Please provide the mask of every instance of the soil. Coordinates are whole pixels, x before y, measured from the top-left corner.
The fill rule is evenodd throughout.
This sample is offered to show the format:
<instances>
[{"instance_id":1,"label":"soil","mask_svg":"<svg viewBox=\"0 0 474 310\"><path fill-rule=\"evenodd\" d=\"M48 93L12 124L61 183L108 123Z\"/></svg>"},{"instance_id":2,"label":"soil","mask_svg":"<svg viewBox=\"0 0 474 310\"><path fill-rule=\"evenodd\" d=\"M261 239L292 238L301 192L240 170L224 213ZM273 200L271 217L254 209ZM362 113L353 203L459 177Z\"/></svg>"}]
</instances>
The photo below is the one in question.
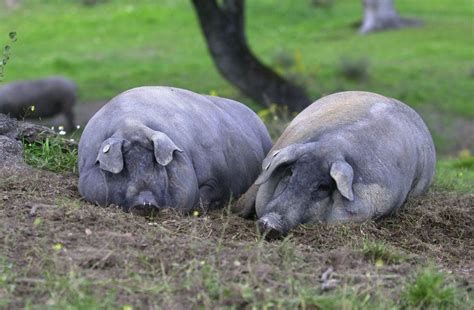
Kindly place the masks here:
<instances>
[{"instance_id":1,"label":"soil","mask_svg":"<svg viewBox=\"0 0 474 310\"><path fill-rule=\"evenodd\" d=\"M18 308L33 300L35 304L51 304L53 286L47 283L54 277L71 281L71 277L87 280L92 286L90 294L104 298L113 287L117 305L129 304L139 308L162 307L176 309L186 309L196 304L205 308L228 305L247 306L256 301L280 297L289 300L309 288L321 294L334 289L349 287L359 293L370 292L371 296L381 294L398 302L406 281L422 266L431 265L445 273L464 294L472 294L474 263L474 195L459 196L434 190L423 198L410 201L396 214L378 221L347 225L307 225L297 228L286 239L267 242L257 232L255 222L237 217L226 209L192 216L185 216L167 209L154 217L142 217L127 213L116 207L101 208L84 202L77 191L77 176L70 174L59 174L31 169L27 174L13 175L0 181L0 252L12 266L14 288L7 297L11 301L10 308ZM366 241L378 242L402 256L402 260L377 266L364 255L362 248Z\"/></svg>"}]
</instances>

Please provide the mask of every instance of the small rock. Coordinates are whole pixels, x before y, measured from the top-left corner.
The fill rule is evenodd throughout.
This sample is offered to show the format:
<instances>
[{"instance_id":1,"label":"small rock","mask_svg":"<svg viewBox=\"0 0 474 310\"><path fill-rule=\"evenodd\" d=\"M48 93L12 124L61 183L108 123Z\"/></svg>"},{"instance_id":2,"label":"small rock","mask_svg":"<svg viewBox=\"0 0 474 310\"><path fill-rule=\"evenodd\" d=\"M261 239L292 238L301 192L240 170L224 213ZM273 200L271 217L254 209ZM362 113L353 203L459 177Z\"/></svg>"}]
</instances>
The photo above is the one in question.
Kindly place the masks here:
<instances>
[{"instance_id":1,"label":"small rock","mask_svg":"<svg viewBox=\"0 0 474 310\"><path fill-rule=\"evenodd\" d=\"M328 291L336 288L340 282L340 280L335 279L331 279L331 277L334 271L334 269L331 265L321 276L321 280L320 281L322 282L321 286L321 290L326 291Z\"/></svg>"},{"instance_id":2,"label":"small rock","mask_svg":"<svg viewBox=\"0 0 474 310\"><path fill-rule=\"evenodd\" d=\"M340 282L340 280L334 279L329 279L329 280L324 282L321 284L321 288L323 291L327 291L332 290L336 288Z\"/></svg>"},{"instance_id":3,"label":"small rock","mask_svg":"<svg viewBox=\"0 0 474 310\"><path fill-rule=\"evenodd\" d=\"M0 113L0 135L3 135L8 137L11 139L16 139L18 134L18 127L17 129L18 124L17 120L9 117L7 115L3 114Z\"/></svg>"}]
</instances>

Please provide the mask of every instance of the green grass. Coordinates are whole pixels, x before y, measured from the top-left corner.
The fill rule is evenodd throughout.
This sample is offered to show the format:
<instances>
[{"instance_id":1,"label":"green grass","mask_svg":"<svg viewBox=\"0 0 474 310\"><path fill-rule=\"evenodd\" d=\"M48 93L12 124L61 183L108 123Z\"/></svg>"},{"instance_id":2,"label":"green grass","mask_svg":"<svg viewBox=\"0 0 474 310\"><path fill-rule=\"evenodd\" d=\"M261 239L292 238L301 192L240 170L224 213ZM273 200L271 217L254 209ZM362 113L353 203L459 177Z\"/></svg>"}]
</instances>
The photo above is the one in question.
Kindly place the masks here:
<instances>
[{"instance_id":1,"label":"green grass","mask_svg":"<svg viewBox=\"0 0 474 310\"><path fill-rule=\"evenodd\" d=\"M48 309L68 309L72 310L101 309L116 309L113 306L116 298L113 290L109 291L105 296L97 296L94 292L94 286L100 284L93 281L87 280L84 276L80 276L71 271L68 275L62 276L53 271L51 272L46 272L43 277L44 281L43 285L37 289L48 296L47 305L48 303ZM28 303L31 308L34 304L34 301L33 300Z\"/></svg>"},{"instance_id":2,"label":"green grass","mask_svg":"<svg viewBox=\"0 0 474 310\"><path fill-rule=\"evenodd\" d=\"M34 167L55 172L61 172L68 171L77 174L77 158L78 154L77 147L66 144L63 138L59 137L55 137L47 138L43 141L39 141L35 143L23 142L24 152L24 156L26 163Z\"/></svg>"},{"instance_id":3,"label":"green grass","mask_svg":"<svg viewBox=\"0 0 474 310\"><path fill-rule=\"evenodd\" d=\"M402 296L402 300L408 308L425 309L452 309L456 307L456 305L460 305L459 302L456 289L452 286L448 284L443 274L430 268L426 268L419 273L413 282L408 284Z\"/></svg>"},{"instance_id":4,"label":"green grass","mask_svg":"<svg viewBox=\"0 0 474 310\"><path fill-rule=\"evenodd\" d=\"M14 264L8 264L8 270L0 279L0 289L11 294L19 283L27 283L34 286L34 295L41 296L46 305L38 309L129 309L133 307L119 299L115 288L119 288L137 297L141 294L149 294L172 297L176 298L180 292L193 291L197 292L192 297L186 296L188 305L199 306L209 308L216 304L227 305L232 309L239 308L239 305L260 309L311 309L315 308L322 309L378 309L393 306L393 302L380 298L376 292L369 293L360 291L349 286L344 286L328 293L322 293L317 286L300 280L297 276L292 275L286 278L281 288L268 288L252 275L248 275L244 283L224 281L220 279L224 271L211 265L207 262L192 260L186 268L182 266L177 267L185 276L178 281L173 280L172 276L181 277L172 271L168 276L164 275L158 282L154 279L160 271L155 272L153 278L148 274L130 272L128 280L104 279L91 279L86 273L70 271L66 274L61 274L48 267L39 277L33 278L21 277L19 273L15 274L10 270ZM26 309L38 308L38 303L27 297L24 301ZM0 299L0 305L8 305L9 299ZM102 294L97 294L98 290L102 290Z\"/></svg>"},{"instance_id":5,"label":"green grass","mask_svg":"<svg viewBox=\"0 0 474 310\"><path fill-rule=\"evenodd\" d=\"M437 164L437 168L434 185L435 187L460 193L474 193L474 156L468 156L463 158L439 160Z\"/></svg>"},{"instance_id":6,"label":"green grass","mask_svg":"<svg viewBox=\"0 0 474 310\"><path fill-rule=\"evenodd\" d=\"M13 264L6 259L5 257L0 254L0 308L2 308L9 304L10 300L8 296L14 292L15 288L14 280L15 278L15 272L12 270Z\"/></svg>"},{"instance_id":7,"label":"green grass","mask_svg":"<svg viewBox=\"0 0 474 310\"><path fill-rule=\"evenodd\" d=\"M428 4L422 1L397 0L396 5L403 16L420 18L426 24L422 27L359 36L351 25L361 19L361 1L335 1L330 10L311 6L309 1L273 0L247 1L247 25L248 39L253 50L266 64L273 64L276 53L283 51L290 55L300 55L300 70L311 98L341 90L356 89L373 91L397 98L415 107L429 106L445 113L474 117L472 106L472 92L474 80L470 75L472 68L472 48L474 41L472 33L472 20L474 8L469 0L458 1L455 6L443 0L433 0ZM125 1L111 0L94 7L81 6L78 1L40 0L25 0L22 8L14 11L0 10L0 32L5 34L3 41L7 43L9 31L18 31L18 41L13 48L11 60L6 69L6 81L58 74L69 76L79 83L81 100L88 100L109 98L126 89L141 85L172 85L206 93L215 90L221 95L241 99L255 108L254 104L241 97L234 88L222 79L214 67L201 34L191 2L187 0L139 1ZM343 59L366 59L368 63L368 80L349 80L339 73Z\"/></svg>"},{"instance_id":8,"label":"green grass","mask_svg":"<svg viewBox=\"0 0 474 310\"><path fill-rule=\"evenodd\" d=\"M382 266L385 264L396 264L401 262L405 257L400 253L396 251L385 243L373 241L365 240L363 244L363 248L362 251L366 259L370 262L374 263L378 266Z\"/></svg>"}]
</instances>

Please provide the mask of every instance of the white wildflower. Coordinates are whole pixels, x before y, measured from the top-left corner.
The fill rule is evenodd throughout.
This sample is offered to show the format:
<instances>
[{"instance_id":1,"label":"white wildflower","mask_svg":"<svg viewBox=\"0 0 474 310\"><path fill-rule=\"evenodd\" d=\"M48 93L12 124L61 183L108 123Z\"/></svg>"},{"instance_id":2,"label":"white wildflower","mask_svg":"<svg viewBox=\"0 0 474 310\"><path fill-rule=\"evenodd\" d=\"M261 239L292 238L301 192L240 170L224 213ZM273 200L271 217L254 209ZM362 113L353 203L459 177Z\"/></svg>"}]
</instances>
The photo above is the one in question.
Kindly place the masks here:
<instances>
[{"instance_id":1,"label":"white wildflower","mask_svg":"<svg viewBox=\"0 0 474 310\"><path fill-rule=\"evenodd\" d=\"M63 130L60 130L59 133L59 135L64 135L67 133Z\"/></svg>"}]
</instances>

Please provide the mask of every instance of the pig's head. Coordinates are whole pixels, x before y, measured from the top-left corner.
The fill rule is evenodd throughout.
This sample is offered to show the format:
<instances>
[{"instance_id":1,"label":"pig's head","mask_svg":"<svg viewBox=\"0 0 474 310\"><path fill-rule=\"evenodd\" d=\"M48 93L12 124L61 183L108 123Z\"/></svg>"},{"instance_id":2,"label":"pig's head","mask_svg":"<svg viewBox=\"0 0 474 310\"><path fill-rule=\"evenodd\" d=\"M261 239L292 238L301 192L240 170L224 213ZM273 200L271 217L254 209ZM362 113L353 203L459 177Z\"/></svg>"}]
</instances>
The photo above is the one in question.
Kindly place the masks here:
<instances>
[{"instance_id":1,"label":"pig's head","mask_svg":"<svg viewBox=\"0 0 474 310\"><path fill-rule=\"evenodd\" d=\"M125 129L113 135L102 143L98 152L96 163L103 176L107 191L105 199L106 203L114 203L120 205L127 211L144 214L163 208L173 208L185 212L191 210L197 203L199 198L198 185L194 169L191 161L187 156L165 133L153 130L147 127L140 125L129 124Z\"/></svg>"},{"instance_id":2,"label":"pig's head","mask_svg":"<svg viewBox=\"0 0 474 310\"><path fill-rule=\"evenodd\" d=\"M255 184L260 186L257 194L255 208L262 228L269 234L274 236L284 234L297 225L306 222L344 221L349 219L351 215L347 207L355 200L352 188L353 178L353 169L341 156L337 156L335 151L322 148L317 142L302 144L293 144L282 149L271 152L263 162L262 172Z\"/></svg>"}]
</instances>

